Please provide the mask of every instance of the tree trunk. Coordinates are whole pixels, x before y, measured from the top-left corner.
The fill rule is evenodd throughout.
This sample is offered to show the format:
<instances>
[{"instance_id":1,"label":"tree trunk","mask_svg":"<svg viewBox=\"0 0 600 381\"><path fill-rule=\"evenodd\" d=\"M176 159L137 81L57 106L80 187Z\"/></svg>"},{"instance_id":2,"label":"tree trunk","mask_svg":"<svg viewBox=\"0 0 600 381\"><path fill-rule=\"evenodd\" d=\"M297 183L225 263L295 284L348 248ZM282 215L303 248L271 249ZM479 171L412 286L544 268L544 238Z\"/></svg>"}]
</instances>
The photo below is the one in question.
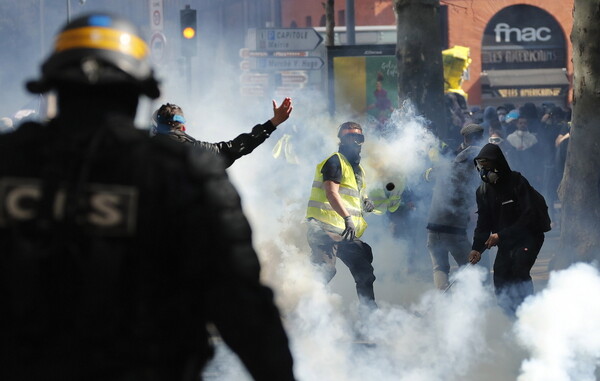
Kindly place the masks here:
<instances>
[{"instance_id":1,"label":"tree trunk","mask_svg":"<svg viewBox=\"0 0 600 381\"><path fill-rule=\"evenodd\" d=\"M325 42L326 46L335 46L334 37L335 18L334 7L334 0L327 0L325 4L324 3L325 8L326 24L326 40Z\"/></svg>"},{"instance_id":2,"label":"tree trunk","mask_svg":"<svg viewBox=\"0 0 600 381\"><path fill-rule=\"evenodd\" d=\"M555 268L564 268L573 262L582 261L587 262L600 259L600 115L600 38L600 0L575 0L574 23L571 36L573 47L574 85L573 117L565 169L559 195L562 203L560 246L562 250L555 259Z\"/></svg>"},{"instance_id":3,"label":"tree trunk","mask_svg":"<svg viewBox=\"0 0 600 381\"><path fill-rule=\"evenodd\" d=\"M401 103L405 100L410 100L415 107L418 114L422 115L430 121L433 132L443 140L447 135L444 109L444 84L439 19L439 0L394 0L394 8L397 18L397 40L396 53L398 69L398 95Z\"/></svg>"}]
</instances>

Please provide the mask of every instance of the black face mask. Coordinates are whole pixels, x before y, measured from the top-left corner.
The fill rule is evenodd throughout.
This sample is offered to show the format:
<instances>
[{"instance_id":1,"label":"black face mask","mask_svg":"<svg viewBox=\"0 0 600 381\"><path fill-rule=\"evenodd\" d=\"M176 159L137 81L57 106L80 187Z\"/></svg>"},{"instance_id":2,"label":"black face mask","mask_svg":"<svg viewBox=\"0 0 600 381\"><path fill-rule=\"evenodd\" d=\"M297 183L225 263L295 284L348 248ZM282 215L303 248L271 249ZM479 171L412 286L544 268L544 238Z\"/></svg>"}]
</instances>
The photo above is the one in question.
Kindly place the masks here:
<instances>
[{"instance_id":1,"label":"black face mask","mask_svg":"<svg viewBox=\"0 0 600 381\"><path fill-rule=\"evenodd\" d=\"M358 164L360 161L361 145L350 143L352 144L340 144L339 148L339 152L343 154L350 163Z\"/></svg>"},{"instance_id":2,"label":"black face mask","mask_svg":"<svg viewBox=\"0 0 600 381\"><path fill-rule=\"evenodd\" d=\"M358 164L360 161L360 155L362 147L364 140L364 135L360 134L355 134L351 133L345 135L340 139L341 141L339 148L339 152L343 154L350 163Z\"/></svg>"}]
</instances>

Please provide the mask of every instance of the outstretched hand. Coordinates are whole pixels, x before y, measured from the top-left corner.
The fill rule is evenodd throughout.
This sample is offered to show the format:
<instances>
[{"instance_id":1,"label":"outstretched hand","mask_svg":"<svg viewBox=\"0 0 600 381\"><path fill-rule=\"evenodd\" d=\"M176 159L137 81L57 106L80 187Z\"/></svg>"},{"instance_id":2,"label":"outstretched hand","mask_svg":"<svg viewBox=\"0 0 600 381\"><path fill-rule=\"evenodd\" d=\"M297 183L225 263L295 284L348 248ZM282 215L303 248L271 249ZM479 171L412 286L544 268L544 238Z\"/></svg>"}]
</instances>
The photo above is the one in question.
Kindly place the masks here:
<instances>
[{"instance_id":1,"label":"outstretched hand","mask_svg":"<svg viewBox=\"0 0 600 381\"><path fill-rule=\"evenodd\" d=\"M286 97L283 101L279 107L274 99L272 101L274 116L270 120L275 127L282 123L288 119L293 108L292 105L292 101L290 97Z\"/></svg>"}]
</instances>

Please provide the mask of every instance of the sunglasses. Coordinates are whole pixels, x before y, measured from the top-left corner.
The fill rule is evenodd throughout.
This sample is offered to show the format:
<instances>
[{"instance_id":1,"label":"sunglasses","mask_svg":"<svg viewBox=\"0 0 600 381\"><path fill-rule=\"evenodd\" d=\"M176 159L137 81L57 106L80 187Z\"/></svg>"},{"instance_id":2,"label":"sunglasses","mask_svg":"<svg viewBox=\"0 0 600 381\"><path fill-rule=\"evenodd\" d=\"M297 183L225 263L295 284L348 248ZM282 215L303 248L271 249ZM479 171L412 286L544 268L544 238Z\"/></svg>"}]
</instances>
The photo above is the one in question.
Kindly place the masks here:
<instances>
[{"instance_id":1,"label":"sunglasses","mask_svg":"<svg viewBox=\"0 0 600 381\"><path fill-rule=\"evenodd\" d=\"M360 145L364 144L364 135L356 133L349 133L343 136L342 135L341 140L346 143L354 143Z\"/></svg>"},{"instance_id":2,"label":"sunglasses","mask_svg":"<svg viewBox=\"0 0 600 381\"><path fill-rule=\"evenodd\" d=\"M488 142L494 144L498 144L504 141L503 140L501 137L490 137L488 140Z\"/></svg>"}]
</instances>

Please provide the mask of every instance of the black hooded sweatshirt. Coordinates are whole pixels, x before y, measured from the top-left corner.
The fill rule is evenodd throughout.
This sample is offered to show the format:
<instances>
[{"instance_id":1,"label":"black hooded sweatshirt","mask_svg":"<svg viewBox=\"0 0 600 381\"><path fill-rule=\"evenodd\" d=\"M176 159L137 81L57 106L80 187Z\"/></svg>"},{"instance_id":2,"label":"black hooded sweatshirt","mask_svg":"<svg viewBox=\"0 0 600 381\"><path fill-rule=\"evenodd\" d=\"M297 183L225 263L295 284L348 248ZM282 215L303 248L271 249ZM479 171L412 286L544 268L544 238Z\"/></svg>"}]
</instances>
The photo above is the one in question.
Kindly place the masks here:
<instances>
[{"instance_id":1,"label":"black hooded sweatshirt","mask_svg":"<svg viewBox=\"0 0 600 381\"><path fill-rule=\"evenodd\" d=\"M542 231L536 218L536 214L532 197L531 187L527 179L518 172L511 170L500 148L493 144L486 144L474 159L475 165L477 159L484 158L494 162L494 167L498 170L499 178L496 184L482 182L476 192L478 211L478 219L474 234L472 249L482 252L486 249L485 242L491 233L498 233L500 240L498 249L510 249L517 245L525 239Z\"/></svg>"}]
</instances>

